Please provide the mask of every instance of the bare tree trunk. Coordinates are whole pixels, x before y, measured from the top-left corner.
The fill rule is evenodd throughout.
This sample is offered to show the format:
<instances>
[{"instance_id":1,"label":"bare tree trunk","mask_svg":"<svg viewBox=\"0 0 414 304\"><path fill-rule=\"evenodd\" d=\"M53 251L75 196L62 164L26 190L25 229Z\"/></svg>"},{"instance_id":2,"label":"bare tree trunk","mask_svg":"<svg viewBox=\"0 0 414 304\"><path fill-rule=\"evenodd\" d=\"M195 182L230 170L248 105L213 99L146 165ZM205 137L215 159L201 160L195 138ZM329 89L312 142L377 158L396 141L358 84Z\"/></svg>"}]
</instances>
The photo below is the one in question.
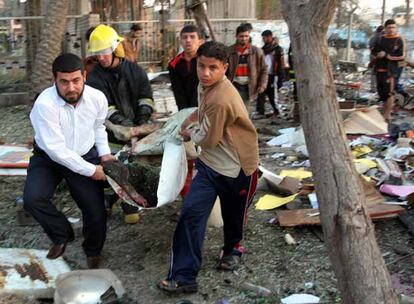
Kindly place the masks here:
<instances>
[{"instance_id":1,"label":"bare tree trunk","mask_svg":"<svg viewBox=\"0 0 414 304\"><path fill-rule=\"evenodd\" d=\"M298 95L301 106L301 118L310 155L310 160L314 174L318 199L320 203L321 221L329 254L342 296L342 302L348 304L386 303L391 304L397 303L397 299L392 287L390 277L375 238L373 225L366 211L365 203L366 199L360 179L352 161L352 156L346 142L336 99L336 95L332 72L330 68L326 38L327 30L337 4L337 0L321 0L317 1L301 0L282 0L282 6L284 15L288 25L294 56L294 63L298 87Z\"/></svg>"},{"instance_id":2,"label":"bare tree trunk","mask_svg":"<svg viewBox=\"0 0 414 304\"><path fill-rule=\"evenodd\" d=\"M40 39L37 47L31 78L32 90L34 94L40 93L45 88L51 85L52 81L52 75L51 66L54 59L61 51L61 41L62 41L66 25L66 17L69 5L69 0L49 0L42 27Z\"/></svg>"},{"instance_id":3,"label":"bare tree trunk","mask_svg":"<svg viewBox=\"0 0 414 304\"><path fill-rule=\"evenodd\" d=\"M336 26L338 29L341 25L341 21L343 9L342 4L343 1L342 0L338 0L337 8L336 19Z\"/></svg>"},{"instance_id":4,"label":"bare tree trunk","mask_svg":"<svg viewBox=\"0 0 414 304\"><path fill-rule=\"evenodd\" d=\"M381 20L381 24L383 25L385 21L385 16L386 4L386 0L383 0L382 9Z\"/></svg>"},{"instance_id":5,"label":"bare tree trunk","mask_svg":"<svg viewBox=\"0 0 414 304\"><path fill-rule=\"evenodd\" d=\"M410 4L410 0L406 0L406 11L405 18L406 20L405 25L408 27L410 24L410 10L411 12Z\"/></svg>"},{"instance_id":6,"label":"bare tree trunk","mask_svg":"<svg viewBox=\"0 0 414 304\"><path fill-rule=\"evenodd\" d=\"M25 20L26 42L26 49L27 75L29 79L33 69L33 65L37 47L37 44L39 40L41 24L42 20ZM25 9L27 11L25 12L26 16L41 16L41 5L39 0L27 1Z\"/></svg>"}]
</instances>

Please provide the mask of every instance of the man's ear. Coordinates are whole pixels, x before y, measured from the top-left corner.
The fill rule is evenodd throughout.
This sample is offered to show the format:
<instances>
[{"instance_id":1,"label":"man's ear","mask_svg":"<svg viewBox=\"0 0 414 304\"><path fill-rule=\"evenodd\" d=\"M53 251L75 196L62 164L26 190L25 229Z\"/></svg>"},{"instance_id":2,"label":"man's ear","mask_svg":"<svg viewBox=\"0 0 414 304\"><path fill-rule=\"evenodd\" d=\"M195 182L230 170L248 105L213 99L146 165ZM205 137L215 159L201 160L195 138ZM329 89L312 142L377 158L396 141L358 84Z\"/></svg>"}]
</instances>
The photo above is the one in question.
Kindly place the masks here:
<instances>
[{"instance_id":1,"label":"man's ear","mask_svg":"<svg viewBox=\"0 0 414 304\"><path fill-rule=\"evenodd\" d=\"M84 81L85 83L86 79L87 73L85 69L82 74Z\"/></svg>"},{"instance_id":2,"label":"man's ear","mask_svg":"<svg viewBox=\"0 0 414 304\"><path fill-rule=\"evenodd\" d=\"M224 66L225 71L226 73L229 66L229 63L225 63Z\"/></svg>"}]
</instances>

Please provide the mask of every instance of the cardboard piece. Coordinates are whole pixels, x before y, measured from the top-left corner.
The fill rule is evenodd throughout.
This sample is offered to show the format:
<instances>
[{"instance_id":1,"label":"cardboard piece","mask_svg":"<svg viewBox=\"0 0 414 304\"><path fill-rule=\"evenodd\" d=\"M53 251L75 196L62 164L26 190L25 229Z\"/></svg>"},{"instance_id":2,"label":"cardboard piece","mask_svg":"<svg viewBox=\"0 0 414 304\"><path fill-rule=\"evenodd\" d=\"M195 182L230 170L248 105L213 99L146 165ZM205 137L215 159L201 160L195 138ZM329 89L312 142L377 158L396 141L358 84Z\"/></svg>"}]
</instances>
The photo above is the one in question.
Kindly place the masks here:
<instances>
[{"instance_id":1,"label":"cardboard piece","mask_svg":"<svg viewBox=\"0 0 414 304\"><path fill-rule=\"evenodd\" d=\"M285 227L289 227L305 225L320 225L319 209L299 209L297 210L285 210L277 211L277 215L280 226ZM375 204L377 205L368 206L367 211L371 219L378 219L387 218L391 215L396 216L406 211L403 207L396 205Z\"/></svg>"},{"instance_id":2,"label":"cardboard piece","mask_svg":"<svg viewBox=\"0 0 414 304\"><path fill-rule=\"evenodd\" d=\"M388 126L383 117L378 110L376 106L372 106L368 108L363 110L357 110L350 114L348 118L344 120L343 124L346 134L360 134L371 135L388 134Z\"/></svg>"},{"instance_id":3,"label":"cardboard piece","mask_svg":"<svg viewBox=\"0 0 414 304\"><path fill-rule=\"evenodd\" d=\"M366 198L366 202L367 206L371 206L377 204L383 203L385 200L384 198L371 183L363 179L362 178L362 182L364 191Z\"/></svg>"},{"instance_id":4,"label":"cardboard piece","mask_svg":"<svg viewBox=\"0 0 414 304\"><path fill-rule=\"evenodd\" d=\"M269 189L275 192L282 194L290 195L298 192L301 187L301 184L299 180L291 177L284 177L277 175L269 170L259 165L259 169L262 173L262 178L264 178Z\"/></svg>"}]
</instances>

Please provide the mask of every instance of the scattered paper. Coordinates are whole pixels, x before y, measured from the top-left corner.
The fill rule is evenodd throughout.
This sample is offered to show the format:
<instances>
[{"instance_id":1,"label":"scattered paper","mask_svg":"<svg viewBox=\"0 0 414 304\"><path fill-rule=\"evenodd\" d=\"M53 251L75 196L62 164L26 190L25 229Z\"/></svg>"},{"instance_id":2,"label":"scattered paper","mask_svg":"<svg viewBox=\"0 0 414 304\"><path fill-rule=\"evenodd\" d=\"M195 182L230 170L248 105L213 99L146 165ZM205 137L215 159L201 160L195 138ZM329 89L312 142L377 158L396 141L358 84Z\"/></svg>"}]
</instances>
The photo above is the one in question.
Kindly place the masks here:
<instances>
[{"instance_id":1,"label":"scattered paper","mask_svg":"<svg viewBox=\"0 0 414 304\"><path fill-rule=\"evenodd\" d=\"M286 176L294 178L301 180L312 177L312 172L304 170L304 168L298 168L300 169L292 170L282 170L280 174L280 176L286 177Z\"/></svg>"},{"instance_id":2,"label":"scattered paper","mask_svg":"<svg viewBox=\"0 0 414 304\"><path fill-rule=\"evenodd\" d=\"M312 208L317 209L319 208L319 203L318 205L317 197L315 192L308 194L308 198L311 204Z\"/></svg>"},{"instance_id":3,"label":"scattered paper","mask_svg":"<svg viewBox=\"0 0 414 304\"><path fill-rule=\"evenodd\" d=\"M276 158L281 158L285 156L285 153L278 153L280 152L276 153L270 156L273 158L278 159Z\"/></svg>"},{"instance_id":4,"label":"scattered paper","mask_svg":"<svg viewBox=\"0 0 414 304\"><path fill-rule=\"evenodd\" d=\"M315 295L305 294L295 294L291 295L282 299L281 298L282 304L310 304L319 303L320 301L319 297L313 296Z\"/></svg>"},{"instance_id":5,"label":"scattered paper","mask_svg":"<svg viewBox=\"0 0 414 304\"><path fill-rule=\"evenodd\" d=\"M277 131L281 134L285 134L294 133L296 130L296 128L292 127L290 128L286 128L280 129Z\"/></svg>"},{"instance_id":6,"label":"scattered paper","mask_svg":"<svg viewBox=\"0 0 414 304\"><path fill-rule=\"evenodd\" d=\"M383 184L380 188L380 192L387 194L392 196L405 197L412 193L414 193L414 186L412 185L394 185Z\"/></svg>"},{"instance_id":7,"label":"scattered paper","mask_svg":"<svg viewBox=\"0 0 414 304\"><path fill-rule=\"evenodd\" d=\"M282 197L271 195L265 195L260 198L256 205L256 209L259 210L270 210L279 207L288 203L292 201L296 198L297 194L296 194L286 197Z\"/></svg>"},{"instance_id":8,"label":"scattered paper","mask_svg":"<svg viewBox=\"0 0 414 304\"><path fill-rule=\"evenodd\" d=\"M354 157L358 158L373 151L369 146L368 146L362 145L364 146L358 146L352 149L352 153L354 156Z\"/></svg>"},{"instance_id":9,"label":"scattered paper","mask_svg":"<svg viewBox=\"0 0 414 304\"><path fill-rule=\"evenodd\" d=\"M363 158L365 159L354 159L355 166L358 173L362 174L373 168L376 168L377 166L377 162L374 160Z\"/></svg>"}]
</instances>

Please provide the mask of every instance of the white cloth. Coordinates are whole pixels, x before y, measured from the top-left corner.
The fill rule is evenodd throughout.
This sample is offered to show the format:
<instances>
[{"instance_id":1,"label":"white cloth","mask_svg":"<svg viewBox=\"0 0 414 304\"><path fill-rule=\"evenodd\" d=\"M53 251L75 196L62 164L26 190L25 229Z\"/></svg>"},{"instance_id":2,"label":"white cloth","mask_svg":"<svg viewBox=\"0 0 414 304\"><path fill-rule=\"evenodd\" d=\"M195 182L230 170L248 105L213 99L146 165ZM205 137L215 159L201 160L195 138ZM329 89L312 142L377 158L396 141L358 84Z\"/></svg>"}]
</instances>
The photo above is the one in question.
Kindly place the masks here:
<instances>
[{"instance_id":1,"label":"white cloth","mask_svg":"<svg viewBox=\"0 0 414 304\"><path fill-rule=\"evenodd\" d=\"M274 58L273 53L272 53L265 55L265 62L267 67L267 71L268 75L272 75L274 74L273 70L274 66Z\"/></svg>"},{"instance_id":2,"label":"white cloth","mask_svg":"<svg viewBox=\"0 0 414 304\"><path fill-rule=\"evenodd\" d=\"M89 176L93 175L96 169L94 165L84 160L81 156L84 155L95 145L97 149L99 156L110 154L110 150L104 124L108 109L108 103L104 93L89 86L85 85L82 96L75 107L65 102L59 95L55 86L45 89L38 97L30 114L30 119L35 132L35 139L36 143L51 159L75 172L85 176Z\"/></svg>"}]
</instances>

